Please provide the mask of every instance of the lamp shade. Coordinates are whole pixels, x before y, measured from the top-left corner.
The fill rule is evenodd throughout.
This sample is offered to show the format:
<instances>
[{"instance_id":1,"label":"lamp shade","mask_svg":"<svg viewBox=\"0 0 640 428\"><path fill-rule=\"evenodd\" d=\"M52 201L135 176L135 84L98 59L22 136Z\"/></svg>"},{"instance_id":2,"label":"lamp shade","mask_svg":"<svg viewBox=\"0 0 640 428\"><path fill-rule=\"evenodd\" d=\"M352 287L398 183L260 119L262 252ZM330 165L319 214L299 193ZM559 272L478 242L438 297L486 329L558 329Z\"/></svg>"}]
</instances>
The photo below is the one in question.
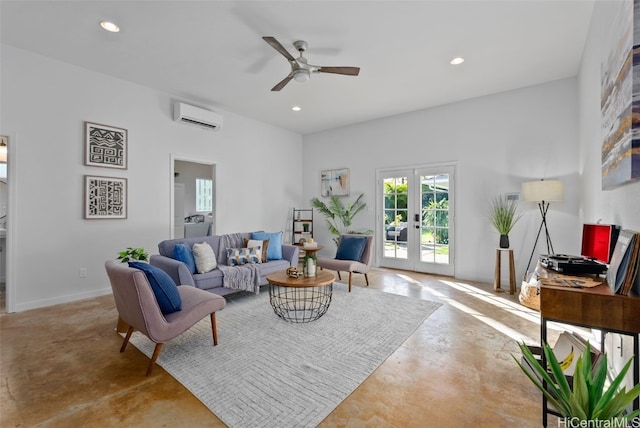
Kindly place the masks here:
<instances>
[{"instance_id":1,"label":"lamp shade","mask_svg":"<svg viewBox=\"0 0 640 428\"><path fill-rule=\"evenodd\" d=\"M522 193L524 201L533 201L537 202L542 201L562 201L564 198L564 194L563 183L558 180L540 180L538 181L526 182L522 184Z\"/></svg>"}]
</instances>

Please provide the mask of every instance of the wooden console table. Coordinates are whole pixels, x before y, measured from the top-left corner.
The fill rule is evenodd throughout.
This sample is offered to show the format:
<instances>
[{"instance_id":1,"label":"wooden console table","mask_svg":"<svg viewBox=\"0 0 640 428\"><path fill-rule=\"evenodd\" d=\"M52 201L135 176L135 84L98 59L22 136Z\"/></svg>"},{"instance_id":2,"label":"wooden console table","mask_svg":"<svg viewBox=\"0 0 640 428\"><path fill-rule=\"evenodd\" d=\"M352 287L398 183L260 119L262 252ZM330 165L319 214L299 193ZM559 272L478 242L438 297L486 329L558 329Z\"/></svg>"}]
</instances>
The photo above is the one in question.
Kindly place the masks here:
<instances>
[{"instance_id":1,"label":"wooden console table","mask_svg":"<svg viewBox=\"0 0 640 428\"><path fill-rule=\"evenodd\" d=\"M540 299L541 325L541 341L542 347L547 341L547 322L552 321L602 330L602 347L604 347L604 335L609 332L633 336L634 355L637 361L633 365L633 378L634 384L638 384L640 380L640 374L638 366L639 347L638 338L640 331L640 296L625 296L614 294L605 281L603 284L592 288L576 288L556 286L541 286ZM543 394L542 418L543 426L547 426L547 413L558 414L548 409L546 398ZM633 406L634 410L640 408L640 399L635 399ZM543 351L542 356L542 366L546 367L546 358Z\"/></svg>"}]
</instances>

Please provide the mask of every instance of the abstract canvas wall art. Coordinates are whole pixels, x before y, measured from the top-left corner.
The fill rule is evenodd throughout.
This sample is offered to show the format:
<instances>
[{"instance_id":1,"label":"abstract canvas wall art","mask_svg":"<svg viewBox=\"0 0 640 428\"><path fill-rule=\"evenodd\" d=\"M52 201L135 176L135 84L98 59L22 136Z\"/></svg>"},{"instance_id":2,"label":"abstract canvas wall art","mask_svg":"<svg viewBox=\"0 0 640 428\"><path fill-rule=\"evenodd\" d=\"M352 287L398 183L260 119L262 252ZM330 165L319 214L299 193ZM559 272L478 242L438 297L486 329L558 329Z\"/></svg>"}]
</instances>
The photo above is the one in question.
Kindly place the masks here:
<instances>
[{"instance_id":1,"label":"abstract canvas wall art","mask_svg":"<svg viewBox=\"0 0 640 428\"><path fill-rule=\"evenodd\" d=\"M602 190L607 190L640 179L640 49L633 46L640 46L640 0L631 2L618 2L614 24L609 27L608 39L603 42L607 48L601 50L608 55L601 59L601 86L602 142L601 157Z\"/></svg>"},{"instance_id":2,"label":"abstract canvas wall art","mask_svg":"<svg viewBox=\"0 0 640 428\"><path fill-rule=\"evenodd\" d=\"M85 122L85 165L123 169L127 169L127 130L110 126L88 122Z\"/></svg>"},{"instance_id":3,"label":"abstract canvas wall art","mask_svg":"<svg viewBox=\"0 0 640 428\"><path fill-rule=\"evenodd\" d=\"M321 196L349 196L349 169L345 168L339 169L327 170L321 171Z\"/></svg>"},{"instance_id":4,"label":"abstract canvas wall art","mask_svg":"<svg viewBox=\"0 0 640 428\"><path fill-rule=\"evenodd\" d=\"M85 175L85 196L84 219L127 219L127 178L104 177Z\"/></svg>"}]
</instances>

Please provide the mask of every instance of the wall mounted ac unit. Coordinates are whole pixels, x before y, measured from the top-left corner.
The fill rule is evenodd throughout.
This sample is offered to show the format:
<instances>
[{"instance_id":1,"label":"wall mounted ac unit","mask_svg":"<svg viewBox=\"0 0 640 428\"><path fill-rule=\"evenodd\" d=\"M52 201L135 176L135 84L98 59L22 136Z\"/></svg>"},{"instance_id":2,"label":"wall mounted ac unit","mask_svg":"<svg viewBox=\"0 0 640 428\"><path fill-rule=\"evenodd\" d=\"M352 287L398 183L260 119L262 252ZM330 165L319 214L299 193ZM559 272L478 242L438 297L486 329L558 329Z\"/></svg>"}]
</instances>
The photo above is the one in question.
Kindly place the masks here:
<instances>
[{"instance_id":1,"label":"wall mounted ac unit","mask_svg":"<svg viewBox=\"0 0 640 428\"><path fill-rule=\"evenodd\" d=\"M223 123L223 118L220 114L207 110L180 102L175 102L173 111L174 121L198 125L213 130L217 130L221 128Z\"/></svg>"}]
</instances>

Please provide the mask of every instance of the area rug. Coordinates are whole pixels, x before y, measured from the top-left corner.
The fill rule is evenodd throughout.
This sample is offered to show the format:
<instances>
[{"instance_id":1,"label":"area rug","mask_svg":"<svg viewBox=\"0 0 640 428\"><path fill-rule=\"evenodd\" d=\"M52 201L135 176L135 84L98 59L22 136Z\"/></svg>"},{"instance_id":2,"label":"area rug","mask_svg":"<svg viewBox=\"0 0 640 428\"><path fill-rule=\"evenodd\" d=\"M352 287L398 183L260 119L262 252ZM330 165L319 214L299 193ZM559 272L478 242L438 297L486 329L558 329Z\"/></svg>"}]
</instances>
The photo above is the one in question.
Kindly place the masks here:
<instances>
[{"instance_id":1,"label":"area rug","mask_svg":"<svg viewBox=\"0 0 640 428\"><path fill-rule=\"evenodd\" d=\"M350 294L345 284L335 283L332 302L326 314L317 321L299 324L289 323L276 316L269 302L268 289L264 287L259 295L245 295L229 298L226 307L217 313L219 346L213 348L210 322L207 317L187 332L164 345L157 362L161 366L188 389L229 427L315 427L330 413L419 327L441 304L412 298L355 286ZM134 333L130 342L150 357L154 344L140 333Z\"/></svg>"}]
</instances>

